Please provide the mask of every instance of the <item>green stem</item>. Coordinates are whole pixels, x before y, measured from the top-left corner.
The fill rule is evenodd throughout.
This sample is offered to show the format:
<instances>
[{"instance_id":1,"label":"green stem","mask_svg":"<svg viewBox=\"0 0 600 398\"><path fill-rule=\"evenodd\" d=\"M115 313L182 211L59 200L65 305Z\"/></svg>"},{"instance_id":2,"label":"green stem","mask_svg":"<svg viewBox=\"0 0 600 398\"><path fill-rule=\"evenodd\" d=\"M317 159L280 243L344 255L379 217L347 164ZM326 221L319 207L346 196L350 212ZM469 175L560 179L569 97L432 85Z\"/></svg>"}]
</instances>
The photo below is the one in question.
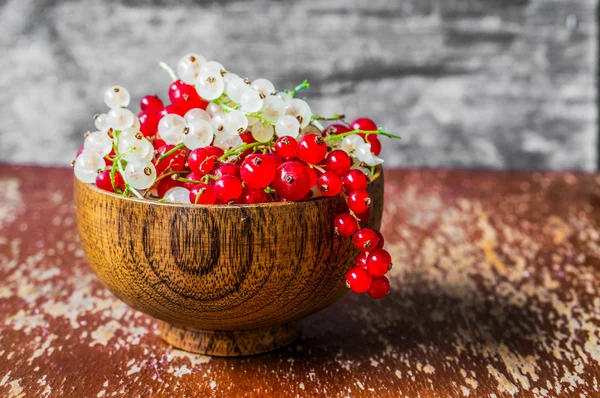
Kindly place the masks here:
<instances>
[{"instance_id":1,"label":"green stem","mask_svg":"<svg viewBox=\"0 0 600 398\"><path fill-rule=\"evenodd\" d=\"M330 135L323 138L326 141L330 141L342 139L349 135L356 134L365 134L365 136L373 134L386 136L390 138L401 139L401 137L397 135L386 132L380 128L377 130L365 130L357 129L342 134L334 135Z\"/></svg>"},{"instance_id":2,"label":"green stem","mask_svg":"<svg viewBox=\"0 0 600 398\"><path fill-rule=\"evenodd\" d=\"M329 117L320 116L315 114L312 116L312 120L333 121L335 121L346 118L344 114L334 114L333 116Z\"/></svg>"},{"instance_id":3,"label":"green stem","mask_svg":"<svg viewBox=\"0 0 600 398\"><path fill-rule=\"evenodd\" d=\"M201 184L204 182L200 181L197 181L188 179L181 177L176 179L178 180L177 181L185 182L188 183Z\"/></svg>"},{"instance_id":4,"label":"green stem","mask_svg":"<svg viewBox=\"0 0 600 398\"><path fill-rule=\"evenodd\" d=\"M297 86L292 90L288 90L288 95L289 93L291 97L293 97L297 94L296 93L303 89L306 89L310 87L310 85L307 80L304 80L302 83Z\"/></svg>"},{"instance_id":5,"label":"green stem","mask_svg":"<svg viewBox=\"0 0 600 398\"><path fill-rule=\"evenodd\" d=\"M184 147L185 147L184 143L181 143L179 144L164 154L160 157L159 158L156 164L158 164L169 156L176 152Z\"/></svg>"},{"instance_id":6,"label":"green stem","mask_svg":"<svg viewBox=\"0 0 600 398\"><path fill-rule=\"evenodd\" d=\"M170 69L170 66L164 62L160 61L162 62L159 62L159 66L169 74L173 81L177 81L178 79L177 75L175 73L171 67Z\"/></svg>"},{"instance_id":7,"label":"green stem","mask_svg":"<svg viewBox=\"0 0 600 398\"><path fill-rule=\"evenodd\" d=\"M248 149L256 147L262 145L268 145L271 143L269 142L255 142L253 143L245 144L237 147L230 151L224 153L219 159L219 161L223 161L225 160L230 156L238 154L243 152Z\"/></svg>"}]
</instances>

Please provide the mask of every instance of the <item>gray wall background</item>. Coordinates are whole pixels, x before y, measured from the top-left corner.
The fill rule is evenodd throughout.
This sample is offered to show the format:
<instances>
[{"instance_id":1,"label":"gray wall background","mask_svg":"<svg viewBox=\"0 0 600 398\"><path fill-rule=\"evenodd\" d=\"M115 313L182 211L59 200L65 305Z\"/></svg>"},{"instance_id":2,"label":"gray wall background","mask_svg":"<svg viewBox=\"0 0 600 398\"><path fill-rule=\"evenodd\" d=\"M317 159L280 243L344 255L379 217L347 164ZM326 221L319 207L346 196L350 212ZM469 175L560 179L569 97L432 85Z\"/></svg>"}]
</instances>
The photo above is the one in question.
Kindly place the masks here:
<instances>
[{"instance_id":1,"label":"gray wall background","mask_svg":"<svg viewBox=\"0 0 600 398\"><path fill-rule=\"evenodd\" d=\"M174 66L181 55L193 51L222 62L227 68L249 78L268 77L279 88L291 88L307 77L313 86L306 94L314 110L324 115L344 111L349 117L365 115L404 137L401 142L385 141L383 154L388 166L462 167L508 169L596 169L598 161L597 96L597 24L595 0L414 0L178 1L116 1L0 0L0 161L67 165L83 139L82 134L93 127L92 114L104 110L102 97L105 87L120 83L132 92L135 102L149 92L165 98L170 78L156 66L161 59Z\"/></svg>"}]
</instances>

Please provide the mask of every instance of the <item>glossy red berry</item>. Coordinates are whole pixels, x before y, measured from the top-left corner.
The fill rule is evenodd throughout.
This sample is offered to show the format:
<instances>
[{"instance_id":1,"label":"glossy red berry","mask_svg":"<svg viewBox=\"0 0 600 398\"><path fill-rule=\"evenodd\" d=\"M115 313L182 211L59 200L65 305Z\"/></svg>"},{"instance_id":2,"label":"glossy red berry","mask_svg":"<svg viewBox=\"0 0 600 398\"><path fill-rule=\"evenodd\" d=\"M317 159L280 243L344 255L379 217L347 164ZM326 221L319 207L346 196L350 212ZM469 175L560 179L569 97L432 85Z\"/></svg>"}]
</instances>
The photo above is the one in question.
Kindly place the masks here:
<instances>
[{"instance_id":1,"label":"glossy red berry","mask_svg":"<svg viewBox=\"0 0 600 398\"><path fill-rule=\"evenodd\" d=\"M232 175L224 175L215 181L213 186L218 200L223 203L227 203L231 201L239 198L242 193L242 185L240 180L236 177Z\"/></svg>"},{"instance_id":2,"label":"glossy red berry","mask_svg":"<svg viewBox=\"0 0 600 398\"><path fill-rule=\"evenodd\" d=\"M333 124L329 126L322 132L326 135L333 135L342 134L350 131L350 129L348 126L341 124Z\"/></svg>"},{"instance_id":3,"label":"glossy red berry","mask_svg":"<svg viewBox=\"0 0 600 398\"><path fill-rule=\"evenodd\" d=\"M341 236L347 237L351 236L358 230L359 226L358 222L351 214L347 213L342 213L337 216L334 221L334 228L336 233Z\"/></svg>"},{"instance_id":4,"label":"glossy red berry","mask_svg":"<svg viewBox=\"0 0 600 398\"><path fill-rule=\"evenodd\" d=\"M346 275L346 284L353 292L358 293L363 293L367 291L370 287L372 282L372 277L364 268L354 267L349 270Z\"/></svg>"},{"instance_id":5,"label":"glossy red berry","mask_svg":"<svg viewBox=\"0 0 600 398\"><path fill-rule=\"evenodd\" d=\"M267 201L267 196L263 189L256 189L245 187L242 191L240 198L238 199L238 203L243 204L250 204L263 203Z\"/></svg>"},{"instance_id":6,"label":"glossy red berry","mask_svg":"<svg viewBox=\"0 0 600 398\"><path fill-rule=\"evenodd\" d=\"M331 171L327 171L319 176L317 183L318 188L321 193L325 196L331 197L337 195L341 192L342 188L342 178L337 174Z\"/></svg>"},{"instance_id":7,"label":"glossy red berry","mask_svg":"<svg viewBox=\"0 0 600 398\"><path fill-rule=\"evenodd\" d=\"M375 232L377 235L379 240L377 245L374 250L383 248L384 244L384 238L382 234L379 231L375 230Z\"/></svg>"},{"instance_id":8,"label":"glossy red berry","mask_svg":"<svg viewBox=\"0 0 600 398\"><path fill-rule=\"evenodd\" d=\"M361 170L355 169L350 171L343 177L343 184L344 190L348 193L358 190L366 190L368 185L368 181L366 176Z\"/></svg>"},{"instance_id":9,"label":"glossy red berry","mask_svg":"<svg viewBox=\"0 0 600 398\"><path fill-rule=\"evenodd\" d=\"M341 176L346 175L350 170L351 164L352 166L352 161L349 155L345 151L341 150L335 150L327 155L326 162L326 166L327 170L334 172Z\"/></svg>"},{"instance_id":10,"label":"glossy red berry","mask_svg":"<svg viewBox=\"0 0 600 398\"><path fill-rule=\"evenodd\" d=\"M156 134L160 117L158 111L149 110L147 111L143 111L138 114L138 118L140 123L140 130L144 136L148 137Z\"/></svg>"},{"instance_id":11,"label":"glossy red berry","mask_svg":"<svg viewBox=\"0 0 600 398\"><path fill-rule=\"evenodd\" d=\"M247 130L241 134L239 135L243 142L247 144L257 142L254 138L251 131Z\"/></svg>"},{"instance_id":12,"label":"glossy red berry","mask_svg":"<svg viewBox=\"0 0 600 398\"><path fill-rule=\"evenodd\" d=\"M315 134L307 134L302 138L298 144L297 152L300 159L310 164L317 164L322 161L325 157L327 153L327 146L323 138Z\"/></svg>"},{"instance_id":13,"label":"glossy red berry","mask_svg":"<svg viewBox=\"0 0 600 398\"><path fill-rule=\"evenodd\" d=\"M376 156L380 154L381 152L382 147L380 142L378 136L374 134L369 134L371 135L367 135L366 139L371 145L371 152L376 155Z\"/></svg>"},{"instance_id":14,"label":"glossy red berry","mask_svg":"<svg viewBox=\"0 0 600 398\"><path fill-rule=\"evenodd\" d=\"M215 176L220 177L224 175L232 175L238 178L240 178L240 166L234 163L228 163L223 163L216 168L215 167L214 174Z\"/></svg>"},{"instance_id":15,"label":"glossy red berry","mask_svg":"<svg viewBox=\"0 0 600 398\"><path fill-rule=\"evenodd\" d=\"M367 269L370 274L374 276L382 276L386 274L391 267L392 260L390 254L386 250L380 249L369 252L367 263Z\"/></svg>"},{"instance_id":16,"label":"glossy red berry","mask_svg":"<svg viewBox=\"0 0 600 398\"><path fill-rule=\"evenodd\" d=\"M207 146L209 147L205 147L206 151L210 154L209 155L217 159L223 155L224 154L224 150L218 147L214 146Z\"/></svg>"},{"instance_id":17,"label":"glossy red berry","mask_svg":"<svg viewBox=\"0 0 600 398\"><path fill-rule=\"evenodd\" d=\"M369 221L370 215L370 207L366 212L360 213L356 213L356 217L357 216L360 223L366 223Z\"/></svg>"},{"instance_id":18,"label":"glossy red berry","mask_svg":"<svg viewBox=\"0 0 600 398\"><path fill-rule=\"evenodd\" d=\"M173 179L169 177L164 177L159 180L156 188L159 198L163 198L167 191L172 188L175 187L183 186L183 182L176 180Z\"/></svg>"},{"instance_id":19,"label":"glossy red berry","mask_svg":"<svg viewBox=\"0 0 600 398\"><path fill-rule=\"evenodd\" d=\"M110 178L110 170L104 170L97 175L95 183L98 188L111 192L115 191ZM114 178L115 180L115 185L118 189L123 190L125 189L125 184L123 178L119 172L115 172Z\"/></svg>"},{"instance_id":20,"label":"glossy red berry","mask_svg":"<svg viewBox=\"0 0 600 398\"><path fill-rule=\"evenodd\" d=\"M363 252L357 257L355 266L358 267L362 268L367 269L367 265L368 257L369 253L365 252Z\"/></svg>"},{"instance_id":21,"label":"glossy red berry","mask_svg":"<svg viewBox=\"0 0 600 398\"><path fill-rule=\"evenodd\" d=\"M378 130L377 129L377 125L371 119L365 118L358 118L351 123L351 126L353 130L374 131Z\"/></svg>"},{"instance_id":22,"label":"glossy red berry","mask_svg":"<svg viewBox=\"0 0 600 398\"><path fill-rule=\"evenodd\" d=\"M278 167L283 163L284 159L275 152L269 152L271 153L266 153L265 155L273 160L276 166L277 167Z\"/></svg>"},{"instance_id":23,"label":"glossy red berry","mask_svg":"<svg viewBox=\"0 0 600 398\"><path fill-rule=\"evenodd\" d=\"M158 159L168 152L176 147L173 145L164 145L158 149L158 156L155 161L155 165L158 172L163 171L169 168L174 171L180 171L184 169L187 155L187 150L183 148L176 151L159 162L158 163Z\"/></svg>"},{"instance_id":24,"label":"glossy red berry","mask_svg":"<svg viewBox=\"0 0 600 398\"><path fill-rule=\"evenodd\" d=\"M310 180L310 186L311 188L315 186L317 183L318 178L317 171L314 169L310 167L308 167L306 168L309 174Z\"/></svg>"},{"instance_id":25,"label":"glossy red berry","mask_svg":"<svg viewBox=\"0 0 600 398\"><path fill-rule=\"evenodd\" d=\"M258 155L252 155L247 157L242 163L240 170L240 175L246 186L256 189L263 189L271 184L271 183L275 177L277 167L274 161L271 157L260 154Z\"/></svg>"},{"instance_id":26,"label":"glossy red berry","mask_svg":"<svg viewBox=\"0 0 600 398\"><path fill-rule=\"evenodd\" d=\"M158 96L154 95L148 95L144 97L143 97L140 103L140 107L142 111L152 111L157 112L161 111L164 107L164 105L162 101Z\"/></svg>"},{"instance_id":27,"label":"glossy red berry","mask_svg":"<svg viewBox=\"0 0 600 398\"><path fill-rule=\"evenodd\" d=\"M190 191L189 197L192 204L214 204L217 200L216 193L214 188L207 184L198 184L194 185Z\"/></svg>"},{"instance_id":28,"label":"glossy red berry","mask_svg":"<svg viewBox=\"0 0 600 398\"><path fill-rule=\"evenodd\" d=\"M283 158L287 158L288 159L297 156L298 143L293 137L286 136L278 138L275 144L275 150L277 154Z\"/></svg>"},{"instance_id":29,"label":"glossy red berry","mask_svg":"<svg viewBox=\"0 0 600 398\"><path fill-rule=\"evenodd\" d=\"M208 103L199 96L194 86L179 81L175 81L171 86L169 92L169 97L173 105L184 113L184 114L191 109L195 108L206 109Z\"/></svg>"},{"instance_id":30,"label":"glossy red berry","mask_svg":"<svg viewBox=\"0 0 600 398\"><path fill-rule=\"evenodd\" d=\"M353 191L348 195L347 200L348 207L355 213L362 213L368 210L371 203L371 199L369 195L366 191L362 190Z\"/></svg>"},{"instance_id":31,"label":"glossy red berry","mask_svg":"<svg viewBox=\"0 0 600 398\"><path fill-rule=\"evenodd\" d=\"M372 279L371 285L367 291L367 293L371 298L376 299L380 299L386 296L389 292L390 288L390 284L388 278L384 276L374 277Z\"/></svg>"},{"instance_id":32,"label":"glossy red berry","mask_svg":"<svg viewBox=\"0 0 600 398\"><path fill-rule=\"evenodd\" d=\"M378 238L373 229L367 228L362 228L355 233L353 238L353 242L356 247L361 251L366 252L373 250L373 248L377 246L378 242Z\"/></svg>"},{"instance_id":33,"label":"glossy red berry","mask_svg":"<svg viewBox=\"0 0 600 398\"><path fill-rule=\"evenodd\" d=\"M200 183L202 183L200 181L202 177L201 175L198 175L193 172L192 172L185 176L185 179L192 181L196 181L194 182L184 182L183 187L189 190L192 190L194 186L195 186Z\"/></svg>"},{"instance_id":34,"label":"glossy red berry","mask_svg":"<svg viewBox=\"0 0 600 398\"><path fill-rule=\"evenodd\" d=\"M165 145L167 145L164 140L160 137L158 131L154 137L154 141L152 143L155 149L157 150L161 147Z\"/></svg>"},{"instance_id":35,"label":"glossy red berry","mask_svg":"<svg viewBox=\"0 0 600 398\"><path fill-rule=\"evenodd\" d=\"M178 108L172 104L170 104L166 106L159 112L159 119L168 114L176 114L182 116L186 115L184 114L187 112L183 110Z\"/></svg>"},{"instance_id":36,"label":"glossy red berry","mask_svg":"<svg viewBox=\"0 0 600 398\"><path fill-rule=\"evenodd\" d=\"M273 186L277 194L282 198L288 200L300 200L306 197L311 188L310 183L310 177L307 166L297 161L290 161L281 164L277 169L275 178L273 182Z\"/></svg>"},{"instance_id":37,"label":"glossy red berry","mask_svg":"<svg viewBox=\"0 0 600 398\"><path fill-rule=\"evenodd\" d=\"M206 147L202 148L197 148L190 152L188 156L188 166L195 174L199 175L203 175L209 173L214 167L215 163L218 158L209 148L212 147Z\"/></svg>"}]
</instances>

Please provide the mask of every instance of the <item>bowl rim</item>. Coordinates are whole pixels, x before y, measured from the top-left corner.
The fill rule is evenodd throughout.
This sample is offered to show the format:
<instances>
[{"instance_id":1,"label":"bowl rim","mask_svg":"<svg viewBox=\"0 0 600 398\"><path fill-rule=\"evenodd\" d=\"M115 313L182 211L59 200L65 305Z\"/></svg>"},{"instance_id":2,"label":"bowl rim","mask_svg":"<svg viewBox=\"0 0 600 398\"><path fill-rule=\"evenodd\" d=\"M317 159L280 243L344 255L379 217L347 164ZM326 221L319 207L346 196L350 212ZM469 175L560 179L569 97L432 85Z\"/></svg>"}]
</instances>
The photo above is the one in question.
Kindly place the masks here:
<instances>
[{"instance_id":1,"label":"bowl rim","mask_svg":"<svg viewBox=\"0 0 600 398\"><path fill-rule=\"evenodd\" d=\"M87 183L80 181L74 176L75 184L83 187L83 189L87 189L95 193L113 198L151 206L160 206L178 208L209 209L237 209L242 208L246 209L253 208L275 208L312 206L314 203L323 202L332 203L342 197L338 195L329 197L323 196L312 199L300 201L275 202L271 202L252 204L212 204L208 205L202 204L194 204L161 202L150 200L143 200L136 197L127 197L101 189L92 183ZM380 175L384 172L380 165L375 167L378 172L375 178L370 183L380 179Z\"/></svg>"}]
</instances>

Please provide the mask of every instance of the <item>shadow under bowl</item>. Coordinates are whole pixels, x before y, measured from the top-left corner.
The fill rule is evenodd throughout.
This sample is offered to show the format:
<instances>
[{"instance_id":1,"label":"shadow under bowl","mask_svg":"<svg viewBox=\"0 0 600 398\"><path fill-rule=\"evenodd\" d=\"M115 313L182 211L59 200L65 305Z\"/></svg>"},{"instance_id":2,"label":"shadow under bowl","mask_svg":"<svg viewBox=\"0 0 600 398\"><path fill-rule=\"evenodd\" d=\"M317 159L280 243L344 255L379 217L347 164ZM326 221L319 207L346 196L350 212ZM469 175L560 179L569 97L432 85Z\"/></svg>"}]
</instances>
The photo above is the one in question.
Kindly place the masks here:
<instances>
[{"instance_id":1,"label":"shadow under bowl","mask_svg":"<svg viewBox=\"0 0 600 398\"><path fill-rule=\"evenodd\" d=\"M78 230L84 252L95 273L111 292L131 307L160 320L161 336L169 343L184 350L218 356L235 356L261 353L289 344L300 335L301 319L330 305L346 293L345 274L353 265L358 251L353 247L351 238L338 236L334 233L333 222L335 216L348 210L344 200L341 196L298 202L270 203L251 205L194 205L162 203L122 197L76 180L74 189ZM361 225L379 229L383 208L383 173L368 186L372 201L369 221Z\"/></svg>"}]
</instances>

